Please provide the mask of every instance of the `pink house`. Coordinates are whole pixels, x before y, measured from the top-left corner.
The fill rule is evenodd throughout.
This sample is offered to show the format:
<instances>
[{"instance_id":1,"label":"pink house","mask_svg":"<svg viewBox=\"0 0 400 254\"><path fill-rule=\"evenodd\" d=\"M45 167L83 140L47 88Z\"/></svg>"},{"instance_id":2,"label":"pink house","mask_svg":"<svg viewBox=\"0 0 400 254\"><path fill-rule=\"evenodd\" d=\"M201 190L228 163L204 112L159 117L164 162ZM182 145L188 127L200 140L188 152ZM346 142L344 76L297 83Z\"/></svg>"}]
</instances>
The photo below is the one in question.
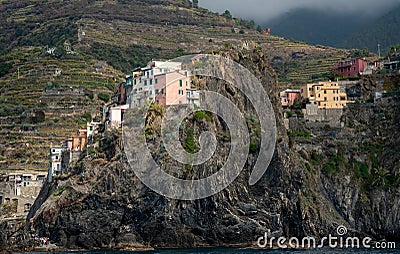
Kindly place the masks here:
<instances>
[{"instance_id":1,"label":"pink house","mask_svg":"<svg viewBox=\"0 0 400 254\"><path fill-rule=\"evenodd\" d=\"M368 64L366 61L360 58L350 58L348 59L339 61L335 69L334 70L338 72L344 77L352 77L357 76L361 73L367 68Z\"/></svg>"},{"instance_id":2,"label":"pink house","mask_svg":"<svg viewBox=\"0 0 400 254\"><path fill-rule=\"evenodd\" d=\"M155 76L155 89L156 99L155 97L156 102L160 104L170 106L168 105L172 105L187 104L187 89L190 89L191 84L191 80L190 73L184 69L180 71L175 71L173 72L160 74Z\"/></svg>"},{"instance_id":3,"label":"pink house","mask_svg":"<svg viewBox=\"0 0 400 254\"><path fill-rule=\"evenodd\" d=\"M280 97L282 106L284 107L288 107L293 105L294 104L296 99L301 99L301 92L300 90L296 90L288 89L280 93Z\"/></svg>"}]
</instances>

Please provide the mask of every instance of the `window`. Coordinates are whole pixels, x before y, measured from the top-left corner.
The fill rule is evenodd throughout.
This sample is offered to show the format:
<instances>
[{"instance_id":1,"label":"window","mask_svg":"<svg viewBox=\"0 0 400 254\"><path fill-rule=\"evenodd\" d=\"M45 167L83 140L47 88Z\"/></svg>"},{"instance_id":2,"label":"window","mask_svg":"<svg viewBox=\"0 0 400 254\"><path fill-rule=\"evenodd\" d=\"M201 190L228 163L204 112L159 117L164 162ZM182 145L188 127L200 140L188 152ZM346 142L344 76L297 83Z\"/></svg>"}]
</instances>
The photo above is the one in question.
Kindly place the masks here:
<instances>
[{"instance_id":1,"label":"window","mask_svg":"<svg viewBox=\"0 0 400 254\"><path fill-rule=\"evenodd\" d=\"M327 101L327 97L324 97L324 101Z\"/></svg>"},{"instance_id":2,"label":"window","mask_svg":"<svg viewBox=\"0 0 400 254\"><path fill-rule=\"evenodd\" d=\"M188 85L188 81L186 81L186 88Z\"/></svg>"},{"instance_id":3,"label":"window","mask_svg":"<svg viewBox=\"0 0 400 254\"><path fill-rule=\"evenodd\" d=\"M56 156L56 160L60 159L59 158L59 156Z\"/></svg>"},{"instance_id":4,"label":"window","mask_svg":"<svg viewBox=\"0 0 400 254\"><path fill-rule=\"evenodd\" d=\"M164 89L162 89L161 92L161 94L164 94Z\"/></svg>"},{"instance_id":5,"label":"window","mask_svg":"<svg viewBox=\"0 0 400 254\"><path fill-rule=\"evenodd\" d=\"M155 84L158 84L158 79L155 79Z\"/></svg>"},{"instance_id":6,"label":"window","mask_svg":"<svg viewBox=\"0 0 400 254\"><path fill-rule=\"evenodd\" d=\"M327 94L327 90L324 90L324 94Z\"/></svg>"},{"instance_id":7,"label":"window","mask_svg":"<svg viewBox=\"0 0 400 254\"><path fill-rule=\"evenodd\" d=\"M321 86L320 88L318 85L317 90L321 90Z\"/></svg>"},{"instance_id":8,"label":"window","mask_svg":"<svg viewBox=\"0 0 400 254\"><path fill-rule=\"evenodd\" d=\"M181 88L183 85L183 81L181 80L179 80L179 84Z\"/></svg>"},{"instance_id":9,"label":"window","mask_svg":"<svg viewBox=\"0 0 400 254\"><path fill-rule=\"evenodd\" d=\"M356 67L354 67L353 70L356 71Z\"/></svg>"},{"instance_id":10,"label":"window","mask_svg":"<svg viewBox=\"0 0 400 254\"><path fill-rule=\"evenodd\" d=\"M147 80L145 80L144 83L145 86L147 86Z\"/></svg>"},{"instance_id":11,"label":"window","mask_svg":"<svg viewBox=\"0 0 400 254\"><path fill-rule=\"evenodd\" d=\"M320 98L320 94L318 94L318 98Z\"/></svg>"},{"instance_id":12,"label":"window","mask_svg":"<svg viewBox=\"0 0 400 254\"><path fill-rule=\"evenodd\" d=\"M187 76L188 78L188 72L186 70L184 74L186 78Z\"/></svg>"},{"instance_id":13,"label":"window","mask_svg":"<svg viewBox=\"0 0 400 254\"><path fill-rule=\"evenodd\" d=\"M150 85L154 84L153 83L153 80L151 78L150 80Z\"/></svg>"},{"instance_id":14,"label":"window","mask_svg":"<svg viewBox=\"0 0 400 254\"><path fill-rule=\"evenodd\" d=\"M309 91L313 91L313 87L311 87L310 86Z\"/></svg>"},{"instance_id":15,"label":"window","mask_svg":"<svg viewBox=\"0 0 400 254\"><path fill-rule=\"evenodd\" d=\"M158 94L159 92L159 90L157 88L155 91L155 94Z\"/></svg>"}]
</instances>

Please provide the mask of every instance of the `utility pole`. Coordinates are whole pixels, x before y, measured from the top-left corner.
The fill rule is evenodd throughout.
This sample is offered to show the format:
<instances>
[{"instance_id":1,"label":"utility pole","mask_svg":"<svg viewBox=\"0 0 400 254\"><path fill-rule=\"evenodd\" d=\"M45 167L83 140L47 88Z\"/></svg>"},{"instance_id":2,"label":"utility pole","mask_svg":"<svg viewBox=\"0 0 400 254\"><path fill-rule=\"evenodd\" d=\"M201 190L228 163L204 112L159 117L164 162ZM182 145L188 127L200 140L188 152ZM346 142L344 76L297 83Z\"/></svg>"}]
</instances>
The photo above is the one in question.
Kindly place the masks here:
<instances>
[{"instance_id":1,"label":"utility pole","mask_svg":"<svg viewBox=\"0 0 400 254\"><path fill-rule=\"evenodd\" d=\"M381 57L380 44L378 42L378 53L380 59Z\"/></svg>"}]
</instances>

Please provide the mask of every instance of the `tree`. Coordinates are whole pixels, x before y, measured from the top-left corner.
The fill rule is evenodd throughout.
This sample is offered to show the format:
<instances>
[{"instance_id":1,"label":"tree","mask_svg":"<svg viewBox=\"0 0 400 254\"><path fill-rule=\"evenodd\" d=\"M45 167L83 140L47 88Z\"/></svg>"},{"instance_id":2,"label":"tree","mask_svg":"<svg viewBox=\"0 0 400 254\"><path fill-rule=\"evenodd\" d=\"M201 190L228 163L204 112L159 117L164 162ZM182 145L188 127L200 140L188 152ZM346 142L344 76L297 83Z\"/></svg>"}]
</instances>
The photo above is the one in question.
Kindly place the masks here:
<instances>
[{"instance_id":1,"label":"tree","mask_svg":"<svg viewBox=\"0 0 400 254\"><path fill-rule=\"evenodd\" d=\"M2 62L1 64L0 62L0 77L2 77L9 73L13 66L11 63L6 63Z\"/></svg>"},{"instance_id":2,"label":"tree","mask_svg":"<svg viewBox=\"0 0 400 254\"><path fill-rule=\"evenodd\" d=\"M224 17L228 20L232 20L233 16L231 14L229 10L225 10L225 12L221 15Z\"/></svg>"},{"instance_id":3,"label":"tree","mask_svg":"<svg viewBox=\"0 0 400 254\"><path fill-rule=\"evenodd\" d=\"M258 25L256 29L259 33L262 33L263 31L262 27L259 25Z\"/></svg>"},{"instance_id":4,"label":"tree","mask_svg":"<svg viewBox=\"0 0 400 254\"><path fill-rule=\"evenodd\" d=\"M194 8L198 8L198 0L192 0L193 6Z\"/></svg>"},{"instance_id":5,"label":"tree","mask_svg":"<svg viewBox=\"0 0 400 254\"><path fill-rule=\"evenodd\" d=\"M336 71L332 71L327 74L327 78L332 81L336 80L337 78L341 78L342 76L340 72Z\"/></svg>"},{"instance_id":6,"label":"tree","mask_svg":"<svg viewBox=\"0 0 400 254\"><path fill-rule=\"evenodd\" d=\"M256 21L253 20L249 21L248 26L249 29L254 29L255 27L255 22Z\"/></svg>"}]
</instances>

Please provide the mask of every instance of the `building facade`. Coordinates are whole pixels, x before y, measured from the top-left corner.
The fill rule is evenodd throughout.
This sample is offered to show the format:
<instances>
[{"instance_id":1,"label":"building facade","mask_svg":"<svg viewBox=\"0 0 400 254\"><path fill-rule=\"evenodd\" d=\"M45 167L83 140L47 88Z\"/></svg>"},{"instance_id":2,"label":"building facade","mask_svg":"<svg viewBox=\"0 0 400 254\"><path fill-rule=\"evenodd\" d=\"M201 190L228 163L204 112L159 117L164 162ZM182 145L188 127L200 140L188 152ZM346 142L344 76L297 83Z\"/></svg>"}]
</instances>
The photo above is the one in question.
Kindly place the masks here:
<instances>
[{"instance_id":1,"label":"building facade","mask_svg":"<svg viewBox=\"0 0 400 254\"><path fill-rule=\"evenodd\" d=\"M367 67L368 67L368 63L364 60L360 58L350 58L348 59L339 61L335 69L335 71L339 72L343 77L354 77L359 75L364 72Z\"/></svg>"},{"instance_id":2,"label":"building facade","mask_svg":"<svg viewBox=\"0 0 400 254\"><path fill-rule=\"evenodd\" d=\"M301 90L296 90L288 89L280 93L281 106L282 105L284 107L288 107L293 106L296 100L297 99L301 99Z\"/></svg>"},{"instance_id":3,"label":"building facade","mask_svg":"<svg viewBox=\"0 0 400 254\"><path fill-rule=\"evenodd\" d=\"M190 75L187 71L182 70L182 63L177 62L151 61L147 67L135 72L132 77L132 88L130 91L126 90L125 92L128 96L127 100L127 104L130 104L134 108L139 107L143 107L148 103L154 102L158 100L159 103L166 105L182 104L186 104L186 88L190 87Z\"/></svg>"},{"instance_id":4,"label":"building facade","mask_svg":"<svg viewBox=\"0 0 400 254\"><path fill-rule=\"evenodd\" d=\"M201 92L196 89L187 88L186 91L187 104L192 105L194 105L199 106L200 100L200 96Z\"/></svg>"},{"instance_id":5,"label":"building facade","mask_svg":"<svg viewBox=\"0 0 400 254\"><path fill-rule=\"evenodd\" d=\"M48 173L48 182L52 182L53 181L53 177L56 176L60 175L68 171L70 163L71 155L71 151L69 148L65 147L51 147L50 150L50 163Z\"/></svg>"},{"instance_id":6,"label":"building facade","mask_svg":"<svg viewBox=\"0 0 400 254\"><path fill-rule=\"evenodd\" d=\"M160 74L155 77L158 81L155 87L155 95L156 93L155 101L160 104L168 106L173 105L187 104L187 89L190 89L191 85L191 80L190 73L185 70L180 71L175 71L173 72Z\"/></svg>"},{"instance_id":7,"label":"building facade","mask_svg":"<svg viewBox=\"0 0 400 254\"><path fill-rule=\"evenodd\" d=\"M338 82L334 82L328 81L330 82L320 82L312 84L307 84L301 88L301 95L303 99L308 99L311 104L315 104L321 109L341 109L345 107L348 103L347 96L346 92L339 86Z\"/></svg>"}]
</instances>

